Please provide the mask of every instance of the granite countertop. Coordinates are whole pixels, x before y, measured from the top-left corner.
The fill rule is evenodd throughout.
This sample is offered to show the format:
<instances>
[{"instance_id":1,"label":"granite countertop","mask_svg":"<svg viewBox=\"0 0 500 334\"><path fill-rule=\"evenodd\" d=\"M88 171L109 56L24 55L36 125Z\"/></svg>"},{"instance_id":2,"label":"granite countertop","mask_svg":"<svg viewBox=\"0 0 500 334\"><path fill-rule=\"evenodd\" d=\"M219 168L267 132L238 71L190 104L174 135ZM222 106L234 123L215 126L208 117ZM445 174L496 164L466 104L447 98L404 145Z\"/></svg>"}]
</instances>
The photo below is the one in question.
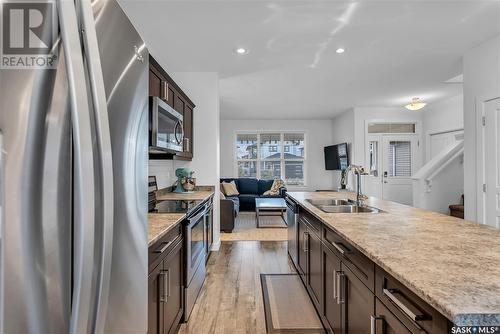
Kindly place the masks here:
<instances>
[{"instance_id":1,"label":"granite countertop","mask_svg":"<svg viewBox=\"0 0 500 334\"><path fill-rule=\"evenodd\" d=\"M148 246L152 245L178 224L186 217L186 213L148 213ZM199 200L204 201L214 194L213 187L200 187L200 189L191 193L184 193L186 194L167 192L161 189L157 194L157 200Z\"/></svg>"},{"instance_id":2,"label":"granite countertop","mask_svg":"<svg viewBox=\"0 0 500 334\"><path fill-rule=\"evenodd\" d=\"M166 192L161 190L156 194L157 201L168 200L203 200L207 199L214 194L214 189L204 189L202 190L198 190L191 193L182 193Z\"/></svg>"},{"instance_id":3,"label":"granite countertop","mask_svg":"<svg viewBox=\"0 0 500 334\"><path fill-rule=\"evenodd\" d=\"M294 199L303 207L341 235L355 247L454 323L458 325L500 325L500 230L494 228L445 215L371 197L364 203L382 210L386 213L325 213L305 200L307 199L346 198L355 199L356 194L344 192L288 192L287 195Z\"/></svg>"},{"instance_id":4,"label":"granite countertop","mask_svg":"<svg viewBox=\"0 0 500 334\"><path fill-rule=\"evenodd\" d=\"M180 213L148 213L148 246L152 245L182 221L186 216L186 214Z\"/></svg>"}]
</instances>

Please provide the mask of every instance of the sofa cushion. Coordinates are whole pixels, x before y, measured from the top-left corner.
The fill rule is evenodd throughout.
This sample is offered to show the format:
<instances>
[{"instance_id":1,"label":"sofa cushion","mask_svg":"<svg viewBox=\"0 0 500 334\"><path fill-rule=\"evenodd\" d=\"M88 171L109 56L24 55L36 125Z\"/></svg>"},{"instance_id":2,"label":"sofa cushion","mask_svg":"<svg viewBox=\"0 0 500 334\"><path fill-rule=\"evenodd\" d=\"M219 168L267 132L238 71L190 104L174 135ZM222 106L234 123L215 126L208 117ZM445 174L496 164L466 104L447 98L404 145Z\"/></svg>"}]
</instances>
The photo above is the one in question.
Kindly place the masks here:
<instances>
[{"instance_id":1,"label":"sofa cushion","mask_svg":"<svg viewBox=\"0 0 500 334\"><path fill-rule=\"evenodd\" d=\"M261 195L266 191L270 190L272 186L274 181L272 179L270 180L264 180L260 179L262 180L258 180L258 194Z\"/></svg>"},{"instance_id":2,"label":"sofa cushion","mask_svg":"<svg viewBox=\"0 0 500 334\"><path fill-rule=\"evenodd\" d=\"M238 183L238 189L241 195L242 194L250 194L257 195L258 193L258 183L257 179L253 178L240 178Z\"/></svg>"},{"instance_id":3,"label":"sofa cushion","mask_svg":"<svg viewBox=\"0 0 500 334\"><path fill-rule=\"evenodd\" d=\"M259 197L258 195L252 194L240 194L239 196L239 200L242 206L247 206L247 204L253 204L254 207L255 203L255 199Z\"/></svg>"},{"instance_id":4,"label":"sofa cushion","mask_svg":"<svg viewBox=\"0 0 500 334\"><path fill-rule=\"evenodd\" d=\"M238 190L239 190L239 179L237 178L221 178L220 181L220 183L226 182L229 183L232 181L234 181Z\"/></svg>"},{"instance_id":5,"label":"sofa cushion","mask_svg":"<svg viewBox=\"0 0 500 334\"><path fill-rule=\"evenodd\" d=\"M221 183L223 190L224 194L227 196L238 196L239 194L236 185L234 181L232 181L229 183L225 182Z\"/></svg>"}]
</instances>

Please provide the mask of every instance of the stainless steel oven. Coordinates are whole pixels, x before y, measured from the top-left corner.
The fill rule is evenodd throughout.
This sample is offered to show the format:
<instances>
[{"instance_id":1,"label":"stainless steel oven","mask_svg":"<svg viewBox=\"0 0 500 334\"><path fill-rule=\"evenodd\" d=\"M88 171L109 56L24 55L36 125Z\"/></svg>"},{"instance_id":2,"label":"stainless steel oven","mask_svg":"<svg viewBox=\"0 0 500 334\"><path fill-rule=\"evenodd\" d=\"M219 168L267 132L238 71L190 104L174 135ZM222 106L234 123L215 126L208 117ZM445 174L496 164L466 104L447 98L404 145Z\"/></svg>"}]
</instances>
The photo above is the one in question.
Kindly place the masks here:
<instances>
[{"instance_id":1,"label":"stainless steel oven","mask_svg":"<svg viewBox=\"0 0 500 334\"><path fill-rule=\"evenodd\" d=\"M205 276L206 239L206 224L207 204L205 204L200 206L200 208L191 214L188 215L185 225L186 246L185 257L186 270L185 283L185 306L184 321L187 321L203 284Z\"/></svg>"},{"instance_id":2,"label":"stainless steel oven","mask_svg":"<svg viewBox=\"0 0 500 334\"><path fill-rule=\"evenodd\" d=\"M183 152L183 139L184 135L183 124L183 115L178 112L158 97L151 96L149 101L150 115L150 119L149 134L150 138L149 142L150 146L150 152L156 153L163 152Z\"/></svg>"}]
</instances>

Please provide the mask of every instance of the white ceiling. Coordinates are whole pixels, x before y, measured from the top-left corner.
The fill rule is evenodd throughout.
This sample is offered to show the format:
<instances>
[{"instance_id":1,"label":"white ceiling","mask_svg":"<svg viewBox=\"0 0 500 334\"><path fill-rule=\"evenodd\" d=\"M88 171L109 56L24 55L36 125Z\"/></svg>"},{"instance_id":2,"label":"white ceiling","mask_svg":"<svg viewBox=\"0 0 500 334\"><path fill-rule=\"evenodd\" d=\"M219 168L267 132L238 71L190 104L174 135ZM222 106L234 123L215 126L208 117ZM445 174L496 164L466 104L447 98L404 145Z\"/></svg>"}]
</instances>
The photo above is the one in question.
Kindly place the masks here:
<instances>
[{"instance_id":1,"label":"white ceiling","mask_svg":"<svg viewBox=\"0 0 500 334\"><path fill-rule=\"evenodd\" d=\"M149 46L151 52L166 68L168 72L196 71L214 71L220 74L221 118L230 119L318 119L329 118L351 107L360 106L394 107L406 104L415 95L430 103L461 93L461 84L443 83L461 73L461 57L467 50L500 33L500 1L363 1L359 2L345 1L181 1L119 0L125 10ZM240 56L235 54L234 49L241 46L250 49L249 55ZM340 55L334 52L340 46L347 51Z\"/></svg>"}]
</instances>

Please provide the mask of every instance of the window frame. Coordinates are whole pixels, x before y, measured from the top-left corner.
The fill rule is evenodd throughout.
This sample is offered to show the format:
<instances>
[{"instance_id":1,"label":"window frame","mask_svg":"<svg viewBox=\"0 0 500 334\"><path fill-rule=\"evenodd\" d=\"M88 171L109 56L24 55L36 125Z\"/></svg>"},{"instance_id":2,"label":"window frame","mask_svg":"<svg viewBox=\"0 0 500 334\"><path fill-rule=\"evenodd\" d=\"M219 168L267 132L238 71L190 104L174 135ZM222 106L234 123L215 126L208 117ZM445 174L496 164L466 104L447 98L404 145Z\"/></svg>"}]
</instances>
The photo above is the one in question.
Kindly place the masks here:
<instances>
[{"instance_id":1,"label":"window frame","mask_svg":"<svg viewBox=\"0 0 500 334\"><path fill-rule=\"evenodd\" d=\"M263 131L252 131L247 130L243 131L235 131L233 142L233 158L234 174L236 177L240 177L238 171L238 162L255 162L256 166L256 178L261 180L261 163L265 162L280 161L280 178L283 179L288 188L306 188L308 183L307 170L307 154L308 148L307 131L301 130L285 130L287 131L279 130L273 131L269 130ZM284 140L285 134L299 134L303 135L304 145L304 155L302 159L285 159L284 154L290 152L284 152ZM257 154L255 159L238 159L237 141L238 139L238 135L257 135ZM261 159L261 135L268 135L271 134L280 134L280 144L274 145L280 147L280 158L266 159ZM303 181L301 185L289 185L285 177L285 162L303 162ZM254 176L240 176L243 178L249 178Z\"/></svg>"}]
</instances>

